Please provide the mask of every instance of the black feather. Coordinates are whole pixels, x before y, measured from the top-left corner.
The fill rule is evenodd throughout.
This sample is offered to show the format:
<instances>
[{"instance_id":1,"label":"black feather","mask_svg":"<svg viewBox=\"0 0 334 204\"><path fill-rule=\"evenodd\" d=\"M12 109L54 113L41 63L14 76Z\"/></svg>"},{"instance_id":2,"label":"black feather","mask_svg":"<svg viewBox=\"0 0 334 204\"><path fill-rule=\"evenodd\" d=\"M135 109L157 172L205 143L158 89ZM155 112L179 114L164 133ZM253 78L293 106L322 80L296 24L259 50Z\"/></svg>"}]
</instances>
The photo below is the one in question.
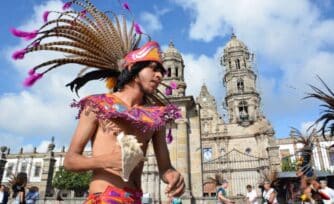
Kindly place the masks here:
<instances>
[{"instance_id":1,"label":"black feather","mask_svg":"<svg viewBox=\"0 0 334 204\"><path fill-rule=\"evenodd\" d=\"M94 80L100 80L105 79L111 77L118 77L120 73L119 71L113 70L97 70L86 73L85 75L76 78L71 82L65 85L68 87L70 87L70 88L72 92L75 91L78 96L78 90L83 86L89 81Z\"/></svg>"}]
</instances>

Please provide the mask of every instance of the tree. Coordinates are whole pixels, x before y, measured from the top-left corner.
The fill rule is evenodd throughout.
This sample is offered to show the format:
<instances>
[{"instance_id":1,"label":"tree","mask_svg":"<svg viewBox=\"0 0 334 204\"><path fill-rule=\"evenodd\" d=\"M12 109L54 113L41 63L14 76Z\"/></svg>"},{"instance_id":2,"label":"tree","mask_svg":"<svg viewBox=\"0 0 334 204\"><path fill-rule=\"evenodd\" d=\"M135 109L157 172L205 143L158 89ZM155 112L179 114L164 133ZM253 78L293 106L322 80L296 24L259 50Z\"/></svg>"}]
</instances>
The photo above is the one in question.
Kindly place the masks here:
<instances>
[{"instance_id":1,"label":"tree","mask_svg":"<svg viewBox=\"0 0 334 204\"><path fill-rule=\"evenodd\" d=\"M81 173L71 172L66 170L62 167L60 167L58 171L56 173L53 179L52 183L55 188L63 190L74 190L76 194L80 194L87 190L92 176L92 172L79 172Z\"/></svg>"},{"instance_id":2,"label":"tree","mask_svg":"<svg viewBox=\"0 0 334 204\"><path fill-rule=\"evenodd\" d=\"M281 167L283 172L286 171L295 171L296 169L295 161L292 161L290 156L282 158L281 163Z\"/></svg>"}]
</instances>

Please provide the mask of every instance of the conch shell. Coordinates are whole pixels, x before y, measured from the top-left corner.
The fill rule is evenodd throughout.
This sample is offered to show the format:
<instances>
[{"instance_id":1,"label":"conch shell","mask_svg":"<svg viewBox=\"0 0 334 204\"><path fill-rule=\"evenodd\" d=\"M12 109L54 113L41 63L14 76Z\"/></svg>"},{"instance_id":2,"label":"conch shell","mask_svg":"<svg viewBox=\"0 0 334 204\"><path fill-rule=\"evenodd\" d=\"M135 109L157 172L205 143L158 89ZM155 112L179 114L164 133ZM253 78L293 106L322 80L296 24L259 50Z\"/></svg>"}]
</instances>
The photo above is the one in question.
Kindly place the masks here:
<instances>
[{"instance_id":1,"label":"conch shell","mask_svg":"<svg viewBox=\"0 0 334 204\"><path fill-rule=\"evenodd\" d=\"M123 131L117 136L117 140L121 147L122 157L122 171L121 176L122 178L126 183L129 179L130 175L133 170L141 161L145 161L146 159L141 148L142 144L138 142L138 141L134 135L125 135Z\"/></svg>"}]
</instances>

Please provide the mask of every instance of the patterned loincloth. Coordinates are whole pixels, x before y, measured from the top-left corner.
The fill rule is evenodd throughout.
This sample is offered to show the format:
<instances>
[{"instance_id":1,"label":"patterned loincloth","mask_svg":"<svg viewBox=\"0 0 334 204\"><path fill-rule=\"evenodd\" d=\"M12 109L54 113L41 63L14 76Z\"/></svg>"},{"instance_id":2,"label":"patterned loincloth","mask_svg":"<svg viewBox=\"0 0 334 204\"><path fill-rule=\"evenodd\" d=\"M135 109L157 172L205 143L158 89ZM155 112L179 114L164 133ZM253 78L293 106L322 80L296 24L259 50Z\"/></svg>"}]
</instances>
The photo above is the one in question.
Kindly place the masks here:
<instances>
[{"instance_id":1,"label":"patterned loincloth","mask_svg":"<svg viewBox=\"0 0 334 204\"><path fill-rule=\"evenodd\" d=\"M105 192L101 193L97 193L89 194L84 204L141 204L142 191L140 190L134 190L127 188L121 189L116 187L110 186L108 186L105 191Z\"/></svg>"}]
</instances>

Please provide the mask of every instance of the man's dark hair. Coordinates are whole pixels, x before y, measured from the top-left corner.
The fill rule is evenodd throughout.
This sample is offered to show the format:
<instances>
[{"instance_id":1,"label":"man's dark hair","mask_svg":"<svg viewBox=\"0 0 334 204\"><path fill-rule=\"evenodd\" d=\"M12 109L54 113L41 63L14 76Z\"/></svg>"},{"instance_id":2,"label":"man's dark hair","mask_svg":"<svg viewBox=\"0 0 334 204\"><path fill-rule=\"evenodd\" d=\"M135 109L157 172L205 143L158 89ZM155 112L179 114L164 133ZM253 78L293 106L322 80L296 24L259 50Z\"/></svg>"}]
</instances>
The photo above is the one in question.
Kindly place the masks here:
<instances>
[{"instance_id":1,"label":"man's dark hair","mask_svg":"<svg viewBox=\"0 0 334 204\"><path fill-rule=\"evenodd\" d=\"M118 77L116 86L114 89L115 93L117 91L119 91L127 84L133 80L143 68L148 67L154 62L150 61L144 61L142 62L138 62L133 65L130 71L129 70L125 68L120 74ZM160 63L156 63L156 69L157 69L164 75L166 71Z\"/></svg>"},{"instance_id":2,"label":"man's dark hair","mask_svg":"<svg viewBox=\"0 0 334 204\"><path fill-rule=\"evenodd\" d=\"M247 188L252 188L252 186L251 185L247 185L246 188L249 189Z\"/></svg>"}]
</instances>

